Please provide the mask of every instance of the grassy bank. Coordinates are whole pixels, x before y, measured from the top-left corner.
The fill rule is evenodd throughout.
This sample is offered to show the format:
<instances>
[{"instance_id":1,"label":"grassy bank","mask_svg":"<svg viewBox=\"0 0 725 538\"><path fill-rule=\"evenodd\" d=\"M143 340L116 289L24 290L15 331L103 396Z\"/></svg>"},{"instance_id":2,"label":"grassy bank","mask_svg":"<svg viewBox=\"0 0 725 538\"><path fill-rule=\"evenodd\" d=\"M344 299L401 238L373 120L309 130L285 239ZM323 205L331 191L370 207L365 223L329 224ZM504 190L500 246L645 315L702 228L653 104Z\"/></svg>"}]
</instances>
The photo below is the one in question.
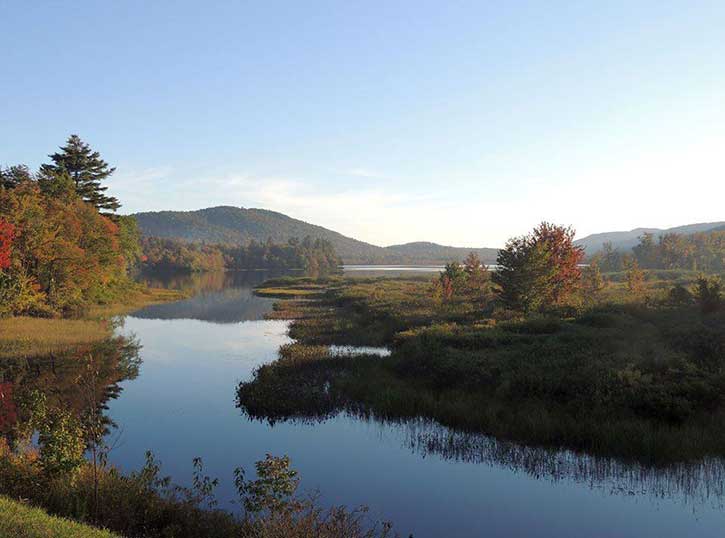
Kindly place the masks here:
<instances>
[{"instance_id":1,"label":"grassy bank","mask_svg":"<svg viewBox=\"0 0 725 538\"><path fill-rule=\"evenodd\" d=\"M611 283L600 300L563 317L555 315L523 318L498 310L494 301L437 300L429 281L418 279L380 279L356 280L339 278L326 281L316 301L282 301L273 315L295 317L289 333L299 342L282 350L280 361L260 368L252 382L240 384L239 403L250 415L271 420L327 416L343 409L393 420L426 417L463 431L488 433L506 439L558 448L568 448L657 464L725 454L725 428L721 427L725 389L725 313L702 314L695 305L670 305L666 299L673 282L657 279L648 281L644 297L632 298L623 283ZM390 345L394 353L389 357L336 357L327 353L327 344ZM291 281L286 286L291 290L300 285Z\"/></svg>"},{"instance_id":2,"label":"grassy bank","mask_svg":"<svg viewBox=\"0 0 725 538\"><path fill-rule=\"evenodd\" d=\"M108 318L113 316L126 314L149 305L161 303L177 301L188 297L189 295L183 291L177 290L157 288L148 288L139 286L133 289L130 289L124 297L115 302L103 305L97 305L89 309L86 313L84 317L95 319L100 318Z\"/></svg>"},{"instance_id":3,"label":"grassy bank","mask_svg":"<svg viewBox=\"0 0 725 538\"><path fill-rule=\"evenodd\" d=\"M5 538L113 538L118 536L107 531L98 529L62 518L51 516L41 510L0 496L0 537Z\"/></svg>"},{"instance_id":4,"label":"grassy bank","mask_svg":"<svg viewBox=\"0 0 725 538\"><path fill-rule=\"evenodd\" d=\"M114 316L124 314L151 304L178 300L186 296L181 292L172 290L139 288L130 290L122 302L93 307L80 319L58 318L42 318L23 316L0 318L0 359L48 356L65 352L86 345L100 342L109 338L113 330L113 324L108 320Z\"/></svg>"},{"instance_id":5,"label":"grassy bank","mask_svg":"<svg viewBox=\"0 0 725 538\"><path fill-rule=\"evenodd\" d=\"M101 341L109 337L111 332L111 328L108 322L100 320L80 319L57 319L22 317L0 319L0 358L22 357L33 356L45 356L62 352L70 348Z\"/></svg>"}]
</instances>

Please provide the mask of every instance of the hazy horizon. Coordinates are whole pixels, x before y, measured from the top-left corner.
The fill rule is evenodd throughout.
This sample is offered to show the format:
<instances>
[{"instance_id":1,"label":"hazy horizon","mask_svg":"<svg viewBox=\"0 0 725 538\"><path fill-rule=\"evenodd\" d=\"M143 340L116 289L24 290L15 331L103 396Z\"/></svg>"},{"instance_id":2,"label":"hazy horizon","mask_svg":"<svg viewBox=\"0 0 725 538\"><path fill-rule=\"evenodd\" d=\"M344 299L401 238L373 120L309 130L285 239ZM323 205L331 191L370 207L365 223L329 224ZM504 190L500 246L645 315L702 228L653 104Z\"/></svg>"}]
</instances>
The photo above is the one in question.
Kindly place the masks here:
<instances>
[{"instance_id":1,"label":"hazy horizon","mask_svg":"<svg viewBox=\"0 0 725 538\"><path fill-rule=\"evenodd\" d=\"M4 27L0 47L4 52L0 97L6 105L0 112L0 165L23 163L35 168L72 133L77 133L118 170L107 184L123 204L121 212L195 209L220 205L267 208L379 246L424 241L463 247L499 246L543 220L574 226L579 237L601 232L724 220L725 120L722 97L725 86L725 3L643 2L516 4L398 2L252 4L179 2L172 4L77 2L72 10L59 3L0 2Z\"/></svg>"},{"instance_id":2,"label":"hazy horizon","mask_svg":"<svg viewBox=\"0 0 725 538\"><path fill-rule=\"evenodd\" d=\"M377 246L388 247L414 243L434 243L444 246L463 248L503 248L505 242L499 245L494 245L482 244L462 245L442 243L437 242L426 239L419 239L397 243L392 243L382 244L371 241L364 241ZM196 212L219 207L231 207L243 209L262 210L266 210L283 214L289 217L296 218L292 215L288 215L270 208L255 207L233 206L226 204L216 206L202 207L185 210L176 210L172 209L140 211L135 213L152 213L168 211L185 212ZM578 240L583 239L589 236L616 233L626 233L638 230L666 230L667 228L661 228L650 226L642 225L626 230L603 230L585 235L577 233L576 238ZM690 222L677 224L669 228L677 228L681 226L704 224L719 224L725 221L704 221L702 222ZM318 223L302 219L298 219L313 225L319 225ZM363 240L354 236L347 236L353 239ZM121 211L121 215L130 213ZM339 230L330 229L334 232L339 232Z\"/></svg>"}]
</instances>

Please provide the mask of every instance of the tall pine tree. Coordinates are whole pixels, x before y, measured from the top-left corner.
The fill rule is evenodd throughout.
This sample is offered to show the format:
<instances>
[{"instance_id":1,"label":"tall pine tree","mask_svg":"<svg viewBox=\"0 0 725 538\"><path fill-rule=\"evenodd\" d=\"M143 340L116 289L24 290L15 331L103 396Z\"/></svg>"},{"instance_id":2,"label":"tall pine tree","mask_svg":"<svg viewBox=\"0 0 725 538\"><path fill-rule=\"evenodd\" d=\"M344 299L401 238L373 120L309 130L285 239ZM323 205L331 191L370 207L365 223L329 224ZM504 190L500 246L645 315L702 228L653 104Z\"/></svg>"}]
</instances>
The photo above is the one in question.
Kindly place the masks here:
<instances>
[{"instance_id":1,"label":"tall pine tree","mask_svg":"<svg viewBox=\"0 0 725 538\"><path fill-rule=\"evenodd\" d=\"M12 189L24 182L33 180L33 176L29 169L26 165L16 165L5 168L0 167L0 188Z\"/></svg>"},{"instance_id":2,"label":"tall pine tree","mask_svg":"<svg viewBox=\"0 0 725 538\"><path fill-rule=\"evenodd\" d=\"M48 177L58 176L67 173L74 182L77 193L87 202L92 204L100 211L116 211L121 205L115 197L105 195L107 188L100 183L114 173L115 168L109 168L108 163L103 160L97 151L92 151L88 144L82 141L79 136L74 134L69 137L65 145L60 148L60 152L49 155L54 164L43 164L40 171Z\"/></svg>"}]
</instances>

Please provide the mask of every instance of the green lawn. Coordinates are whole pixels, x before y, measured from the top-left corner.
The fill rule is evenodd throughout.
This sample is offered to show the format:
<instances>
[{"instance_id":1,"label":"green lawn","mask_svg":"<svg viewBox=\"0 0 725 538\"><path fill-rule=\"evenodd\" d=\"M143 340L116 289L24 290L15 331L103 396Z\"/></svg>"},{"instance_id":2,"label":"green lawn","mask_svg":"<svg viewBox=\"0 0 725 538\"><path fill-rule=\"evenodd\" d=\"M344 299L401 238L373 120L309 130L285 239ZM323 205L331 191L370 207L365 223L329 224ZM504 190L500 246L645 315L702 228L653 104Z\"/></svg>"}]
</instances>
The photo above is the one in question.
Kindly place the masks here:
<instances>
[{"instance_id":1,"label":"green lawn","mask_svg":"<svg viewBox=\"0 0 725 538\"><path fill-rule=\"evenodd\" d=\"M97 529L61 518L51 516L42 510L30 507L0 496L0 538L111 538L119 536L106 531Z\"/></svg>"}]
</instances>

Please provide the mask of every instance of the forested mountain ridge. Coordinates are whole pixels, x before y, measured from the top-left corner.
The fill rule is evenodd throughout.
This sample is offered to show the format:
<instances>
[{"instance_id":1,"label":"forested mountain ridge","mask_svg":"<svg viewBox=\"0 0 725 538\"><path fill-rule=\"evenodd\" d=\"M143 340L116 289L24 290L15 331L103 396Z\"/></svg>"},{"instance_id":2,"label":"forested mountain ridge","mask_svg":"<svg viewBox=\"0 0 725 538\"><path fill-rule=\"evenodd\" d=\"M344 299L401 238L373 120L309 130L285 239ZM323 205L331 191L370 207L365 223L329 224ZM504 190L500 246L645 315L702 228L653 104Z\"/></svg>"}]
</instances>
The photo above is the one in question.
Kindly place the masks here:
<instances>
[{"instance_id":1,"label":"forested mountain ridge","mask_svg":"<svg viewBox=\"0 0 725 538\"><path fill-rule=\"evenodd\" d=\"M651 228L638 228L627 231L606 232L594 234L578 239L573 244L583 247L588 255L594 254L602 249L604 243L608 242L612 244L612 248L624 251L628 251L639 243L639 238L647 233L652 234L655 240L664 234L674 233L682 235L688 235L700 232L704 232L725 229L725 221L720 222L700 223L684 225L667 229Z\"/></svg>"},{"instance_id":2,"label":"forested mountain ridge","mask_svg":"<svg viewBox=\"0 0 725 538\"><path fill-rule=\"evenodd\" d=\"M430 242L412 242L403 244L385 247L385 250L405 258L427 259L433 261L438 260L442 261L459 260L463 260L471 252L475 253L486 263L494 263L500 249L494 248L473 248L446 246Z\"/></svg>"},{"instance_id":3,"label":"forested mountain ridge","mask_svg":"<svg viewBox=\"0 0 725 538\"><path fill-rule=\"evenodd\" d=\"M382 247L354 239L323 227L311 224L271 210L225 206L220 206L193 211L167 211L138 213L134 215L143 236L176 239L192 242L197 242L245 245L252 241L265 242L269 239L275 243L283 243L292 238L308 236L327 240L334 246L335 250L345 263L442 263L455 259L461 260L472 250L476 251L485 263L494 263L498 249L473 249L442 246L432 243L412 243L387 247Z\"/></svg>"}]
</instances>

